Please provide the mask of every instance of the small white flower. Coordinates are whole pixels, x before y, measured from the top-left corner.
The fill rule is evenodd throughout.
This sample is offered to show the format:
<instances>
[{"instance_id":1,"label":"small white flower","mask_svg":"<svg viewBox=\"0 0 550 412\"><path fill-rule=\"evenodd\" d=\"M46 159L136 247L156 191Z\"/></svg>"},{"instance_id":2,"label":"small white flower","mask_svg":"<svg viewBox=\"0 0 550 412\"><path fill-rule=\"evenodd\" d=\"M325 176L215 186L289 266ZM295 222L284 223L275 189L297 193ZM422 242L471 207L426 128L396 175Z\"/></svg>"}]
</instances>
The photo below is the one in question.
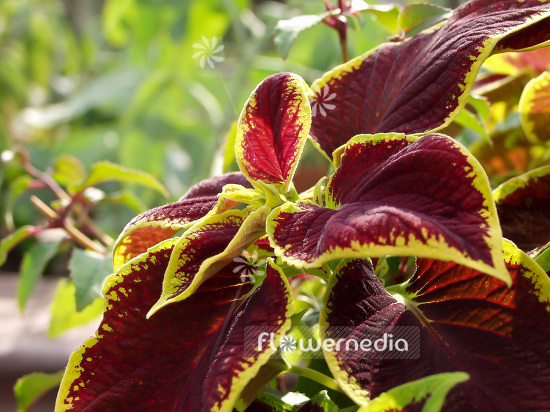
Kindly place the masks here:
<instances>
[{"instance_id":1,"label":"small white flower","mask_svg":"<svg viewBox=\"0 0 550 412\"><path fill-rule=\"evenodd\" d=\"M331 93L328 85L325 85L321 90L316 84L312 90L314 92L314 96L311 100L311 104L312 114L314 116L319 112L322 116L326 116L328 111L333 110L336 106L328 102L336 98L336 93Z\"/></svg>"},{"instance_id":2,"label":"small white flower","mask_svg":"<svg viewBox=\"0 0 550 412\"><path fill-rule=\"evenodd\" d=\"M253 282L258 278L265 276L265 267L266 263L265 259L258 259L257 251L254 251L250 257L238 257L233 260L238 265L233 269L233 273L241 273L240 278L242 282L252 281Z\"/></svg>"},{"instance_id":3,"label":"small white flower","mask_svg":"<svg viewBox=\"0 0 550 412\"><path fill-rule=\"evenodd\" d=\"M197 61L197 62L201 68L204 68L206 64L211 68L214 68L215 63L222 62L225 58L222 56L217 56L216 53L220 53L225 49L223 44L218 45L218 41L216 37L212 37L210 41L204 36L202 36L202 42L194 43L192 47L199 50L193 54L192 58Z\"/></svg>"},{"instance_id":4,"label":"small white flower","mask_svg":"<svg viewBox=\"0 0 550 412\"><path fill-rule=\"evenodd\" d=\"M286 352L290 352L294 351L297 347L297 343L296 339L292 336L285 335L281 341L280 346L280 348L283 353Z\"/></svg>"}]
</instances>

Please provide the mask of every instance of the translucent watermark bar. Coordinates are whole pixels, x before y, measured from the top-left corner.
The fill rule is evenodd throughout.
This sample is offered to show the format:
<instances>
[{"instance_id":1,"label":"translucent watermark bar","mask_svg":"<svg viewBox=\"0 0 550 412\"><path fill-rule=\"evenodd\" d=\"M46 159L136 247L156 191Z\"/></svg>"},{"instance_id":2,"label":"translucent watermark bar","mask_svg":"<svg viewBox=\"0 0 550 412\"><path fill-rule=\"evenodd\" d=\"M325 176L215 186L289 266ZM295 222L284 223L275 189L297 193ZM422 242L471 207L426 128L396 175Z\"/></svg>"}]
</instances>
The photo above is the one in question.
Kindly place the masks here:
<instances>
[{"instance_id":1,"label":"translucent watermark bar","mask_svg":"<svg viewBox=\"0 0 550 412\"><path fill-rule=\"evenodd\" d=\"M245 327L244 345L246 357L260 357L265 356L273 350L277 351L273 358L320 359L324 357L323 351L328 352L335 352L339 359L417 359L420 355L420 327L410 326L395 327L390 330L379 330L375 331L363 325L358 327L339 326L321 327L317 325L312 327L304 326L293 327L283 337L278 333L279 327Z\"/></svg>"}]
</instances>

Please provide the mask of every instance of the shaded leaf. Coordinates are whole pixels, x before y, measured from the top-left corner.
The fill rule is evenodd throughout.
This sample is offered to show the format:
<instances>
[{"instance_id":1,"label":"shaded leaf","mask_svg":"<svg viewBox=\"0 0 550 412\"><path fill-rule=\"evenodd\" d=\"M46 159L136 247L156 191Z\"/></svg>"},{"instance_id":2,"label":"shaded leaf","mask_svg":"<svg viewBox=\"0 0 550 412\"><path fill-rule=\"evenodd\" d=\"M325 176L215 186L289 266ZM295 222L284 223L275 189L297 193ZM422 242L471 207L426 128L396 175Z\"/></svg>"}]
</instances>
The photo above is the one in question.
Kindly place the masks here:
<instances>
[{"instance_id":1,"label":"shaded leaf","mask_svg":"<svg viewBox=\"0 0 550 412\"><path fill-rule=\"evenodd\" d=\"M495 50L500 52L511 48L522 49L533 47L550 39L550 32L547 28L550 5L534 0L523 1L509 0L497 2L486 0L472 0L457 8L444 26L433 32L420 34L404 42L384 44L334 69L312 84L312 89L323 90L325 86L337 97L330 102L336 107L325 115L317 113L313 116L311 135L323 152L330 158L333 151L357 134L366 133L400 132L409 134L422 133L439 129L449 124L466 104L467 97L482 62Z\"/></svg>"},{"instance_id":2,"label":"shaded leaf","mask_svg":"<svg viewBox=\"0 0 550 412\"><path fill-rule=\"evenodd\" d=\"M410 412L418 410L424 412L439 412L443 405L448 392L456 385L465 381L469 378L468 374L461 372L452 372L450 373L442 373L426 377L412 382L406 383L391 389L371 401L365 406L360 408L358 412Z\"/></svg>"},{"instance_id":3,"label":"shaded leaf","mask_svg":"<svg viewBox=\"0 0 550 412\"><path fill-rule=\"evenodd\" d=\"M320 321L323 326L348 326L352 331L350 336L371 336L377 333L395 334L399 328L406 327L419 330L419 335L410 334L409 344L421 349L418 358L404 356L405 352L387 351L378 356L359 350L325 352L327 362L340 385L356 402L363 403L397 386L437 373L459 371L468 373L471 379L451 389L444 406L443 411L464 411L482 407L487 410L509 411L530 410L543 410L550 401L550 343L547 338L550 333L550 279L535 262L509 242L503 241L504 255L513 282L509 288L501 281L477 271L454 263L418 258L418 272L404 285L390 288L389 294L374 276L372 266L365 261L355 261L342 266L331 279ZM331 328L325 328L325 332L328 337Z\"/></svg>"},{"instance_id":4,"label":"shaded leaf","mask_svg":"<svg viewBox=\"0 0 550 412\"><path fill-rule=\"evenodd\" d=\"M422 256L454 261L483 271L508 282L509 278L503 263L500 242L501 233L487 177L479 164L465 148L450 138L434 134L419 139L398 134L358 135L341 150L336 152L335 164L339 167L330 179L326 189L325 208L309 202L287 203L274 210L268 218L267 230L270 241L278 256L298 267L317 267L331 260L354 257L407 256Z\"/></svg>"},{"instance_id":5,"label":"shaded leaf","mask_svg":"<svg viewBox=\"0 0 550 412\"><path fill-rule=\"evenodd\" d=\"M268 77L252 92L240 116L235 147L237 161L241 170L250 180L276 185L283 194L288 190L310 129L311 119L311 110L306 94L307 86L301 77L290 73L279 73Z\"/></svg>"},{"instance_id":6,"label":"shaded leaf","mask_svg":"<svg viewBox=\"0 0 550 412\"><path fill-rule=\"evenodd\" d=\"M74 284L67 279L60 279L50 308L51 316L48 332L49 338L54 338L60 335L64 332L75 327L86 324L98 318L101 314L103 310L103 301L101 297L96 298L94 301L80 311L77 311L75 296L76 290Z\"/></svg>"},{"instance_id":7,"label":"shaded leaf","mask_svg":"<svg viewBox=\"0 0 550 412\"><path fill-rule=\"evenodd\" d=\"M214 209L219 201L218 195L222 192L224 186L230 184L240 185L247 188L253 187L240 172L236 172L210 178L203 181L193 186L178 202L172 203L152 209L141 214L130 221L123 230L114 245L113 258L115 270L134 257L144 252L150 247L172 236L178 231L191 225L197 220L202 218ZM220 213L237 203L227 202L223 206L217 208Z\"/></svg>"},{"instance_id":8,"label":"shaded leaf","mask_svg":"<svg viewBox=\"0 0 550 412\"><path fill-rule=\"evenodd\" d=\"M493 194L504 236L514 242L523 250L527 251L543 245L550 241L550 217L548 213L550 209L550 166L545 166L506 181L494 190Z\"/></svg>"},{"instance_id":9,"label":"shaded leaf","mask_svg":"<svg viewBox=\"0 0 550 412\"><path fill-rule=\"evenodd\" d=\"M521 120L523 129L527 137L533 142L547 141L550 140L550 127L548 119L550 118L550 71L547 71L529 82L526 86L521 96L518 109L521 115Z\"/></svg>"},{"instance_id":10,"label":"shaded leaf","mask_svg":"<svg viewBox=\"0 0 550 412\"><path fill-rule=\"evenodd\" d=\"M169 239L129 262L107 280L104 290L106 305L104 317L95 337L85 342L83 346L72 354L57 398L56 411L75 410L194 411L231 411L240 392L274 352L268 345L260 349L256 346L252 356L243 350L248 338L257 343L256 334L244 336L247 327L274 327L278 342L289 326L290 288L283 275L271 266L262 285L244 301L238 300L250 290L252 284L242 284L240 278L229 266L208 280L190 298L160 310L151 320L144 317L159 295L161 283L175 240Z\"/></svg>"},{"instance_id":11,"label":"shaded leaf","mask_svg":"<svg viewBox=\"0 0 550 412\"><path fill-rule=\"evenodd\" d=\"M17 402L17 412L27 412L37 400L44 394L50 390L56 388L60 383L64 372L61 371L56 373L32 373L24 376L18 379L14 387L14 391Z\"/></svg>"},{"instance_id":12,"label":"shaded leaf","mask_svg":"<svg viewBox=\"0 0 550 412\"><path fill-rule=\"evenodd\" d=\"M170 196L166 189L153 175L137 170L126 168L117 164L105 161L94 164L90 176L81 184L70 186L70 190L73 192L79 192L88 187L97 185L97 184L109 181L115 181L129 183L135 183L155 190L167 197Z\"/></svg>"},{"instance_id":13,"label":"shaded leaf","mask_svg":"<svg viewBox=\"0 0 550 412\"><path fill-rule=\"evenodd\" d=\"M101 292L103 283L106 278L114 272L111 257L91 251L87 251L75 248L69 263L69 270L75 289L76 310L81 311L99 297L102 297Z\"/></svg>"},{"instance_id":14,"label":"shaded leaf","mask_svg":"<svg viewBox=\"0 0 550 412\"><path fill-rule=\"evenodd\" d=\"M46 267L47 264L57 252L61 242L62 241L40 242L34 244L24 253L18 280L18 288L17 292L19 309L23 312L28 299L35 289L38 281Z\"/></svg>"}]
</instances>

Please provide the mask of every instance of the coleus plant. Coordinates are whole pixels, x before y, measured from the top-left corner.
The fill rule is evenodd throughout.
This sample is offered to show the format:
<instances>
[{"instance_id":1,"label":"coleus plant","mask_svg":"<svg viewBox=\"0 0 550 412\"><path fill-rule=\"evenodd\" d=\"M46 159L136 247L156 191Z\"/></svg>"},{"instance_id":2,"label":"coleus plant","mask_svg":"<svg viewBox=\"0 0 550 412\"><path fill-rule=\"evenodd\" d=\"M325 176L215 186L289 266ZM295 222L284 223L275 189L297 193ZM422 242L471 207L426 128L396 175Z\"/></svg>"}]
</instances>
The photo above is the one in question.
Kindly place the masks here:
<instances>
[{"instance_id":1,"label":"coleus plant","mask_svg":"<svg viewBox=\"0 0 550 412\"><path fill-rule=\"evenodd\" d=\"M502 235L498 213L523 217L521 203L536 189L541 211L548 198L547 169L496 191L498 210L484 169L462 144L436 131L448 125L464 106L481 64L492 53L533 49L550 43L550 3L528 0L473 0L456 9L446 22L402 41L385 44L332 70L309 87L297 74L281 73L268 77L253 91L240 116L235 144L236 157L240 172L214 177L196 185L178 201L146 212L130 222L114 245L114 274L104 283L105 313L96 335L71 355L58 395L56 410L232 411L236 410L339 410L324 391L298 407L262 391L266 384L290 367L281 358L280 344L291 327L300 324L303 313L294 314L292 276L303 273L320 277L326 286L317 324L322 342L333 341L339 327L349 332L344 338L388 335L402 327L415 329L419 356L404 359L366 356L364 350L321 347L333 379L312 370L303 374L344 392L360 411L544 410L550 403L550 279L539 264ZM335 172L307 191L299 194L291 183L307 138L331 160ZM373 262L382 263L389 256L416 257L416 272L401 283L385 287ZM322 104L320 90L329 87L333 110L312 112L312 106ZM544 233L528 237L528 247L545 245ZM264 331L269 332L272 345L262 345ZM242 276L246 265L254 276ZM519 220L507 219L515 227Z\"/></svg>"}]
</instances>

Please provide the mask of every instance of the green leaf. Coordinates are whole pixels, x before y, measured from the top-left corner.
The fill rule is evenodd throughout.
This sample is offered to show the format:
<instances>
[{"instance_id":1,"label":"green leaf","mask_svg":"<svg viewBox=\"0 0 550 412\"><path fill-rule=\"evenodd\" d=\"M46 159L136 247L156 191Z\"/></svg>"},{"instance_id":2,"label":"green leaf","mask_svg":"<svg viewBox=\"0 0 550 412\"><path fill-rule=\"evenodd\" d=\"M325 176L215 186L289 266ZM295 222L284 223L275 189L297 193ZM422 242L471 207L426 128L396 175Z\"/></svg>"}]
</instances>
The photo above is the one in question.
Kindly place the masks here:
<instances>
[{"instance_id":1,"label":"green leaf","mask_svg":"<svg viewBox=\"0 0 550 412\"><path fill-rule=\"evenodd\" d=\"M63 332L74 327L85 324L97 318L103 311L103 300L101 297L96 299L79 313L76 309L75 294L76 290L75 285L67 279L61 279L59 283L52 303L51 312L52 317L49 325L48 336L53 339L58 336Z\"/></svg>"},{"instance_id":2,"label":"green leaf","mask_svg":"<svg viewBox=\"0 0 550 412\"><path fill-rule=\"evenodd\" d=\"M102 297L102 286L105 279L114 272L111 256L105 255L90 251L85 251L81 249L74 249L72 257L69 263L69 268L75 288L76 310L80 312L86 307L94 302L96 298Z\"/></svg>"},{"instance_id":3,"label":"green leaf","mask_svg":"<svg viewBox=\"0 0 550 412\"><path fill-rule=\"evenodd\" d=\"M485 129L480 122L473 113L468 110L464 108L455 119L454 121L460 125L464 127L468 128L476 132L481 135L486 142L490 143L491 141Z\"/></svg>"},{"instance_id":4,"label":"green leaf","mask_svg":"<svg viewBox=\"0 0 550 412\"><path fill-rule=\"evenodd\" d=\"M363 3L363 6L357 7L354 3L353 8L354 6L353 12L365 12L373 15L376 19L389 33L393 34L397 34L399 29L398 23L399 9L397 6L389 4L387 5L373 5L362 2L356 2L359 3Z\"/></svg>"},{"instance_id":5,"label":"green leaf","mask_svg":"<svg viewBox=\"0 0 550 412\"><path fill-rule=\"evenodd\" d=\"M358 412L377 412L415 410L420 410L423 412L436 412L440 411L448 393L454 386L469 379L469 374L462 372L452 372L433 375L411 382L403 384L383 393L379 396L371 401L365 406L361 407ZM416 409L423 405L422 409Z\"/></svg>"},{"instance_id":6,"label":"green leaf","mask_svg":"<svg viewBox=\"0 0 550 412\"><path fill-rule=\"evenodd\" d=\"M26 302L34 290L38 280L44 271L47 264L56 253L58 250L60 244L60 240L56 241L39 243L34 244L24 255L20 271L20 275L18 283L18 300L20 312L23 312Z\"/></svg>"},{"instance_id":7,"label":"green leaf","mask_svg":"<svg viewBox=\"0 0 550 412\"><path fill-rule=\"evenodd\" d=\"M0 242L0 267L6 262L7 256L10 250L12 250L15 246L28 237L31 236L36 229L34 226L27 225L19 228L14 232L4 238Z\"/></svg>"},{"instance_id":8,"label":"green leaf","mask_svg":"<svg viewBox=\"0 0 550 412\"><path fill-rule=\"evenodd\" d=\"M420 4L412 4L405 7L399 15L398 20L399 25L406 35L406 37L410 37L450 17L452 10L435 5L422 3Z\"/></svg>"},{"instance_id":9,"label":"green leaf","mask_svg":"<svg viewBox=\"0 0 550 412\"><path fill-rule=\"evenodd\" d=\"M23 412L27 411L32 407L33 403L37 400L44 394L50 390L56 388L60 383L64 373L64 371L53 373L32 373L24 376L18 379L14 387L14 392L17 402L17 412Z\"/></svg>"},{"instance_id":10,"label":"green leaf","mask_svg":"<svg viewBox=\"0 0 550 412\"><path fill-rule=\"evenodd\" d=\"M278 22L275 28L275 32L274 41L280 52L283 59L287 58L291 47L295 39L301 32L318 24L335 13L331 12L327 12L317 15L307 15L297 16L287 20L282 20Z\"/></svg>"},{"instance_id":11,"label":"green leaf","mask_svg":"<svg viewBox=\"0 0 550 412\"><path fill-rule=\"evenodd\" d=\"M537 264L546 272L548 273L550 270L550 248L548 248L545 250L534 259Z\"/></svg>"},{"instance_id":12,"label":"green leaf","mask_svg":"<svg viewBox=\"0 0 550 412\"><path fill-rule=\"evenodd\" d=\"M230 129L225 137L223 152L223 172L225 173L229 171L232 165L236 165L235 149L234 151L236 137L237 135L238 122L233 122Z\"/></svg>"},{"instance_id":13,"label":"green leaf","mask_svg":"<svg viewBox=\"0 0 550 412\"><path fill-rule=\"evenodd\" d=\"M142 172L138 170L130 169L124 167L110 162L104 161L95 164L89 177L82 183L75 186L71 186L71 191L76 192L82 191L85 188L109 181L114 181L139 184L143 186L148 187L157 191L164 195L165 197L169 197L169 194L165 187L153 176L147 173Z\"/></svg>"},{"instance_id":14,"label":"green leaf","mask_svg":"<svg viewBox=\"0 0 550 412\"><path fill-rule=\"evenodd\" d=\"M59 183L63 185L74 185L86 178L86 171L84 166L78 158L69 154L62 154L56 158L54 165L54 171L52 177Z\"/></svg>"}]
</instances>

